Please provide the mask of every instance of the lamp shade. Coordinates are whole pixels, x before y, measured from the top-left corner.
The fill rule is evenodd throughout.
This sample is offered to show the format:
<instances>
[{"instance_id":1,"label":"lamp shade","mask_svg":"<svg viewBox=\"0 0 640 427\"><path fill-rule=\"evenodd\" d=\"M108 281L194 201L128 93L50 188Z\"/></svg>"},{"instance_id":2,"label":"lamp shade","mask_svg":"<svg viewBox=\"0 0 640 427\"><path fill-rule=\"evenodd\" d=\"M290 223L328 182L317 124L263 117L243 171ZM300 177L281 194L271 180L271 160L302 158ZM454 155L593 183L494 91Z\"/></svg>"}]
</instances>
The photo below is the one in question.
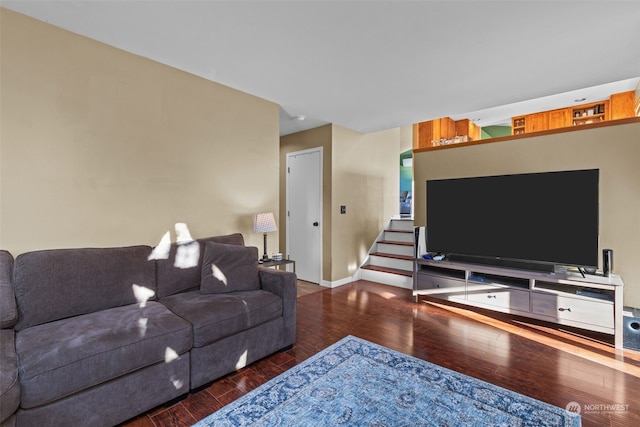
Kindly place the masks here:
<instances>
[{"instance_id":1,"label":"lamp shade","mask_svg":"<svg viewBox=\"0 0 640 427\"><path fill-rule=\"evenodd\" d=\"M253 231L257 233L265 233L277 231L277 228L273 212L272 214L271 212L268 213L260 213L255 216L254 221Z\"/></svg>"}]
</instances>

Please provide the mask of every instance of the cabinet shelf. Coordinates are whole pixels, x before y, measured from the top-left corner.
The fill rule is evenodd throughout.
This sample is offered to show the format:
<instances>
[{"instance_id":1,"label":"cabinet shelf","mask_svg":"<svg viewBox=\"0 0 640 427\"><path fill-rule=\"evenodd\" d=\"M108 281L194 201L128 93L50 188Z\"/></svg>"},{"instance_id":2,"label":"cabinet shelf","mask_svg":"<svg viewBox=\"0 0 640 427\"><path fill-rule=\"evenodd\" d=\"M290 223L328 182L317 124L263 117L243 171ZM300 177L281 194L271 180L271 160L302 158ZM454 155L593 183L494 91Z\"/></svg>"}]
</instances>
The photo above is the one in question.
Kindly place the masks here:
<instances>
[{"instance_id":1,"label":"cabinet shelf","mask_svg":"<svg viewBox=\"0 0 640 427\"><path fill-rule=\"evenodd\" d=\"M573 120L576 121L582 120L597 119L595 118L603 119L604 117L604 113L600 114L596 114L583 116L579 116L573 117Z\"/></svg>"},{"instance_id":2,"label":"cabinet shelf","mask_svg":"<svg viewBox=\"0 0 640 427\"><path fill-rule=\"evenodd\" d=\"M571 113L573 126L576 126L594 123L598 123L609 119L609 102L606 101L582 105L572 108Z\"/></svg>"},{"instance_id":3,"label":"cabinet shelf","mask_svg":"<svg viewBox=\"0 0 640 427\"><path fill-rule=\"evenodd\" d=\"M484 284L490 284L500 286L505 286L525 289L529 289L530 285L530 281L527 279L504 276L492 274L478 273L470 270L468 278L469 283Z\"/></svg>"},{"instance_id":4,"label":"cabinet shelf","mask_svg":"<svg viewBox=\"0 0 640 427\"><path fill-rule=\"evenodd\" d=\"M425 273L431 275L438 276L460 280L465 280L465 271L457 269L442 268L434 266L426 265L419 265L417 272L419 274Z\"/></svg>"},{"instance_id":5,"label":"cabinet shelf","mask_svg":"<svg viewBox=\"0 0 640 427\"><path fill-rule=\"evenodd\" d=\"M581 125L601 122L605 120L605 115L603 114L593 114L595 115L590 115L577 117L573 117L573 125L576 126Z\"/></svg>"},{"instance_id":6,"label":"cabinet shelf","mask_svg":"<svg viewBox=\"0 0 640 427\"><path fill-rule=\"evenodd\" d=\"M536 281L535 290L554 293L559 295L575 297L587 300L595 299L608 302L613 303L615 294L613 290L606 290L580 286L572 286L559 283L553 283L541 281Z\"/></svg>"}]
</instances>

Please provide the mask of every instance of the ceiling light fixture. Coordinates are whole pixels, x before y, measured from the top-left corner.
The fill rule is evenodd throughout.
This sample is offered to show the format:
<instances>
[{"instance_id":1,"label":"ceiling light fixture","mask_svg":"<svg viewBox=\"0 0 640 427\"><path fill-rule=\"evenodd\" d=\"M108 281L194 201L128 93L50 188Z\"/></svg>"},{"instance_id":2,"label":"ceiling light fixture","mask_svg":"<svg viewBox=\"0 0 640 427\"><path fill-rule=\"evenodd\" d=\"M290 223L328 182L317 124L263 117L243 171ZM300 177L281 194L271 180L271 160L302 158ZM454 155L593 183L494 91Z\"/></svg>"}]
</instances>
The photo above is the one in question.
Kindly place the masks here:
<instances>
[{"instance_id":1,"label":"ceiling light fixture","mask_svg":"<svg viewBox=\"0 0 640 427\"><path fill-rule=\"evenodd\" d=\"M304 121L306 118L306 116L302 115L296 115L298 116L294 116L293 119L300 121Z\"/></svg>"}]
</instances>

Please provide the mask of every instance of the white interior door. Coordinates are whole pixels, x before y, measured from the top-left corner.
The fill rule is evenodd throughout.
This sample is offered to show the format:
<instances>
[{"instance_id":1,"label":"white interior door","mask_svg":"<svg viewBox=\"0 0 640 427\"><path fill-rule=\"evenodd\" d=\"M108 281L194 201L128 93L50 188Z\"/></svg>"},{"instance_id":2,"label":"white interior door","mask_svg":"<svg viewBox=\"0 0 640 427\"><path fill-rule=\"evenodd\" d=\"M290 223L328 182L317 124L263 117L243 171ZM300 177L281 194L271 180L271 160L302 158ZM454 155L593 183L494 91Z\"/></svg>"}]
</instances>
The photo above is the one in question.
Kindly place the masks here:
<instances>
[{"instance_id":1,"label":"white interior door","mask_svg":"<svg viewBox=\"0 0 640 427\"><path fill-rule=\"evenodd\" d=\"M322 273L322 147L287 154L287 193L286 197L287 211L287 229L286 244L288 257L296 262L296 272L299 279L319 284L321 283Z\"/></svg>"}]
</instances>

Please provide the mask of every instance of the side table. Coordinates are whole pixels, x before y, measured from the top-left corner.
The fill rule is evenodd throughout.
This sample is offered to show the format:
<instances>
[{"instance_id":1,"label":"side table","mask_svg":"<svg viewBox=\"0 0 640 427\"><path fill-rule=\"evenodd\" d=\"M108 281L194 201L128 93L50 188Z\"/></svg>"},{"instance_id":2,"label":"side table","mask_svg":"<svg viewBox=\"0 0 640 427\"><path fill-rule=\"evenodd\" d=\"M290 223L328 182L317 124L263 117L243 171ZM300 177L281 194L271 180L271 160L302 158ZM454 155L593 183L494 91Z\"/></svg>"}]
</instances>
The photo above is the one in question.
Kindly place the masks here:
<instances>
[{"instance_id":1,"label":"side table","mask_svg":"<svg viewBox=\"0 0 640 427\"><path fill-rule=\"evenodd\" d=\"M283 269L280 267L284 266L286 271L286 267L288 264L292 264L294 274L296 271L295 262L294 260L286 259L282 259L284 260L276 261L272 260L265 262L259 261L259 266L270 267L281 269Z\"/></svg>"}]
</instances>

